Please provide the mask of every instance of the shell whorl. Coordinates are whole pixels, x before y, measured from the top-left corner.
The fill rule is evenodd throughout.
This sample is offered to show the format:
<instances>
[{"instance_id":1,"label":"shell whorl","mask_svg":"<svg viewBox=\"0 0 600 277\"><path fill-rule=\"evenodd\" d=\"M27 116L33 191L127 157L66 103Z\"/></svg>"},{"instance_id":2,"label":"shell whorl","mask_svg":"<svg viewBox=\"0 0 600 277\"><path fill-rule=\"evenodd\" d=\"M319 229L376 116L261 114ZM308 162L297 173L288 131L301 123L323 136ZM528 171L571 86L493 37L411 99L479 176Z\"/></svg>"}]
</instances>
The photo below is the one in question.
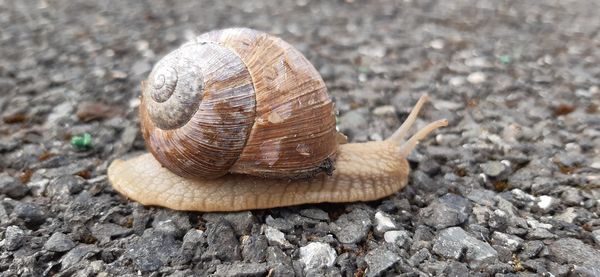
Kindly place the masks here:
<instances>
[{"instance_id":1,"label":"shell whorl","mask_svg":"<svg viewBox=\"0 0 600 277\"><path fill-rule=\"evenodd\" d=\"M189 43L169 54L156 65L147 81L143 83L142 103L140 113L143 134L149 149L160 163L178 175L186 177L199 177L214 178L225 174L238 158L246 142L248 134L254 121L255 99L251 76L241 59L230 50L215 43Z\"/></svg>"},{"instance_id":2,"label":"shell whorl","mask_svg":"<svg viewBox=\"0 0 600 277\"><path fill-rule=\"evenodd\" d=\"M204 76L198 60L193 54L195 54L201 51L181 48L166 56L156 65L148 80L145 89L150 97L147 102L149 106L148 113L152 120L158 128L165 130L178 128L188 122L197 110L202 99L204 88Z\"/></svg>"}]
</instances>

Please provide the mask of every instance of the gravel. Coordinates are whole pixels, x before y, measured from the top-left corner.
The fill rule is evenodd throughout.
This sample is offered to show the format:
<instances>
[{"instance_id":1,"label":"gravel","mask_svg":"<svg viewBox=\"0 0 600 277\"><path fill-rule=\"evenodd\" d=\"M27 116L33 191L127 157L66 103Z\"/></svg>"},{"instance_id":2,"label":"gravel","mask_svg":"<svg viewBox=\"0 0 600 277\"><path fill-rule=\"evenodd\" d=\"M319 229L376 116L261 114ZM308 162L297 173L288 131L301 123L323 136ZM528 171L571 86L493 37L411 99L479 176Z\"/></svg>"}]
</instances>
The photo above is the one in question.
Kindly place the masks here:
<instances>
[{"instance_id":1,"label":"gravel","mask_svg":"<svg viewBox=\"0 0 600 277\"><path fill-rule=\"evenodd\" d=\"M267 225L264 231L266 237L270 245L273 245L281 247L283 249L287 248L291 248L293 247L285 238L285 234L282 232L272 227L268 226Z\"/></svg>"},{"instance_id":2,"label":"gravel","mask_svg":"<svg viewBox=\"0 0 600 277\"><path fill-rule=\"evenodd\" d=\"M25 235L24 231L22 230L17 226L8 226L5 231L4 235L4 239L2 242L2 244L6 250L10 251L14 251L19 249L23 244L24 239Z\"/></svg>"},{"instance_id":3,"label":"gravel","mask_svg":"<svg viewBox=\"0 0 600 277\"><path fill-rule=\"evenodd\" d=\"M366 276L372 277L373 276L378 276L390 268L402 259L399 256L393 252L384 248L377 248L370 251L365 255L365 260L368 266L368 270L366 272Z\"/></svg>"},{"instance_id":4,"label":"gravel","mask_svg":"<svg viewBox=\"0 0 600 277\"><path fill-rule=\"evenodd\" d=\"M479 240L465 232L464 230L458 227L451 227L441 231L434 241L433 248L432 247L433 252L443 257L456 260L462 259L464 254L464 259L468 262L470 266L480 266L494 261L497 257L497 251L486 242Z\"/></svg>"},{"instance_id":5,"label":"gravel","mask_svg":"<svg viewBox=\"0 0 600 277\"><path fill-rule=\"evenodd\" d=\"M371 227L371 216L365 211L361 209L356 209L351 212L347 214L344 214L331 224L331 228L333 232L337 238L341 243L354 244L359 242L363 240L366 236Z\"/></svg>"},{"instance_id":6,"label":"gravel","mask_svg":"<svg viewBox=\"0 0 600 277\"><path fill-rule=\"evenodd\" d=\"M0 276L292 276L599 276L598 259L600 252L600 111L599 3L595 1L419 1L216 1L208 5L199 2L51 1L0 1L0 207ZM146 150L139 126L139 85L160 58L188 40L208 30L234 26L246 26L274 33L301 50L322 75L338 111L338 128L353 142L385 139L402 123L421 94L428 93L430 100L416 121L417 129L436 119L447 118L450 124L422 142L408 158L411 171L407 188L386 198L366 203L322 204L230 213L179 212L135 203L114 192L105 175L112 159L136 155ZM91 135L92 147L75 149L70 142L73 136Z\"/></svg>"},{"instance_id":7,"label":"gravel","mask_svg":"<svg viewBox=\"0 0 600 277\"><path fill-rule=\"evenodd\" d=\"M472 212L472 204L465 198L455 194L449 193L433 201L428 207L421 209L419 216L425 224L426 224L437 229L443 229L447 227L454 226L464 223Z\"/></svg>"},{"instance_id":8,"label":"gravel","mask_svg":"<svg viewBox=\"0 0 600 277\"><path fill-rule=\"evenodd\" d=\"M305 246L299 248L300 260L304 265L305 272L309 272L309 271L327 267L331 267L334 263L337 256L336 251L329 245L325 243L317 242L312 242Z\"/></svg>"},{"instance_id":9,"label":"gravel","mask_svg":"<svg viewBox=\"0 0 600 277\"><path fill-rule=\"evenodd\" d=\"M43 247L44 249L55 252L65 252L74 248L76 245L69 237L62 233L58 232L56 232L47 240Z\"/></svg>"}]
</instances>

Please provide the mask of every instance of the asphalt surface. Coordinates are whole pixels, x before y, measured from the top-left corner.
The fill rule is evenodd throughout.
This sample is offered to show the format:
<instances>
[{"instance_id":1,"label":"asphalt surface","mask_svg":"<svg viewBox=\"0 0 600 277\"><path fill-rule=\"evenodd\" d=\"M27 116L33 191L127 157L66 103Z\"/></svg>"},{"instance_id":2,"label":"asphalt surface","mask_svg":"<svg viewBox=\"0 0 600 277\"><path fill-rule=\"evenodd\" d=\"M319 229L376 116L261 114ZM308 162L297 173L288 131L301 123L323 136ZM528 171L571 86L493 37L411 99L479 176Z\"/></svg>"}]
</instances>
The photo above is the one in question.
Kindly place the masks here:
<instances>
[{"instance_id":1,"label":"asphalt surface","mask_svg":"<svg viewBox=\"0 0 600 277\"><path fill-rule=\"evenodd\" d=\"M599 276L600 236L600 4L595 1L243 1L14 1L0 1L0 276L205 276L341 276ZM137 115L141 82L161 57L196 36L210 30L237 26L250 27L278 35L299 49L321 73L339 112L338 128L354 142L385 139L400 124L421 94L427 93L431 100L417 122L418 127L438 118L447 118L451 124L423 141L409 159L412 169L411 178L406 189L382 200L365 203L311 205L236 213L177 212L162 208L141 206L117 194L106 179L106 169L111 160L145 152Z\"/></svg>"}]
</instances>

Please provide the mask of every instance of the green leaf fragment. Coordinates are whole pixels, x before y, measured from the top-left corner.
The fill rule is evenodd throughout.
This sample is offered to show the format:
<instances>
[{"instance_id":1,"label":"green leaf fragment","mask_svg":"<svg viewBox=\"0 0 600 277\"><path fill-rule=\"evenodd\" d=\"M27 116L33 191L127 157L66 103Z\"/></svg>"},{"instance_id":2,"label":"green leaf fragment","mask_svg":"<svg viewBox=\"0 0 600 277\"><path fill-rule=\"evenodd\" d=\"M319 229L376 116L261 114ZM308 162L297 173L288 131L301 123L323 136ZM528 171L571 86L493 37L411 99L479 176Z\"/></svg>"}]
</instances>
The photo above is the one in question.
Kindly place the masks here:
<instances>
[{"instance_id":1,"label":"green leaf fragment","mask_svg":"<svg viewBox=\"0 0 600 277\"><path fill-rule=\"evenodd\" d=\"M83 150L90 149L92 145L92 138L91 134L87 133L82 134L84 135L78 136L73 136L71 139L71 145L75 148L79 150Z\"/></svg>"},{"instance_id":2,"label":"green leaf fragment","mask_svg":"<svg viewBox=\"0 0 600 277\"><path fill-rule=\"evenodd\" d=\"M499 57L499 61L503 64L509 64L511 61L511 56L507 55L503 55Z\"/></svg>"}]
</instances>

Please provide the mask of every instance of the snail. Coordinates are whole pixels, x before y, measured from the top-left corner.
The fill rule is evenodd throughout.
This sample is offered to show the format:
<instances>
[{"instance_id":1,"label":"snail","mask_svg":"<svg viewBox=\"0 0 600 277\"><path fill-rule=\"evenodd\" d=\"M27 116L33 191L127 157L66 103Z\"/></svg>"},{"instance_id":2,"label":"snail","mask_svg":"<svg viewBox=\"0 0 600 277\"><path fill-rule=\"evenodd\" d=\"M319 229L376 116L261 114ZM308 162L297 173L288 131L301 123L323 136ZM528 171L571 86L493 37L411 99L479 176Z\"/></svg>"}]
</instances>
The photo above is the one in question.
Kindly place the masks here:
<instances>
[{"instance_id":1,"label":"snail","mask_svg":"<svg viewBox=\"0 0 600 277\"><path fill-rule=\"evenodd\" d=\"M427 98L426 94L421 97L403 124L386 140L361 143L345 143L336 129L334 106L320 75L307 59L296 49L278 37L247 28L231 28L205 33L162 58L154 67L147 80L142 82L142 92L139 115L143 137L150 152L127 160L114 160L108 168L107 174L112 186L120 193L145 205L156 205L178 210L205 211L231 211L259 209L323 202L347 202L375 200L388 196L401 189L407 184L409 168L406 158L420 140L436 129L447 125L447 120L439 120L427 125L405 141L406 136Z\"/></svg>"}]
</instances>

